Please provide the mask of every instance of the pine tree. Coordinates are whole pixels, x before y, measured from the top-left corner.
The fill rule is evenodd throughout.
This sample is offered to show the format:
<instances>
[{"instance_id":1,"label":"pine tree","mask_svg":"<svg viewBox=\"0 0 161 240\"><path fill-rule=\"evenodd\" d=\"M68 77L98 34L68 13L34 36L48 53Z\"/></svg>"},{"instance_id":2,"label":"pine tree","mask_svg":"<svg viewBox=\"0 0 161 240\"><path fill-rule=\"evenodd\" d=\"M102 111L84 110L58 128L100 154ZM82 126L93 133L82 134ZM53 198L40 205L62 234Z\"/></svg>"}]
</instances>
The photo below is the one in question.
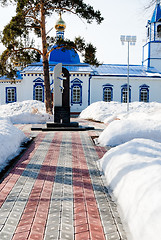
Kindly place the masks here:
<instances>
[{"instance_id":1,"label":"pine tree","mask_svg":"<svg viewBox=\"0 0 161 240\"><path fill-rule=\"evenodd\" d=\"M11 20L8 25L6 25L2 33L1 38L2 43L5 45L6 49L1 55L0 70L1 74L6 75L11 78L14 78L16 71L15 67L17 63L21 63L22 68L23 67L32 62L42 57L43 63L44 84L45 88L45 98L46 112L52 113L52 104L50 86L49 69L48 54L49 56L48 46L48 42L52 42L52 38L47 37L46 32L46 18L51 15L55 12L69 12L75 14L79 17L86 20L88 23L92 23L94 19L99 25L103 19L101 15L100 11L95 11L91 5L87 4L82 0L0 0L1 5L7 6L10 2L16 5L16 14ZM80 50L85 59L84 61L92 64L99 65L95 55L97 49L91 44L85 44L85 40L78 36L73 42L69 40L57 40L57 46L63 46L67 48L73 48L76 50ZM30 40L30 36L31 32L35 33L37 37L41 38L42 44L42 49L36 48L34 45L34 41Z\"/></svg>"}]
</instances>

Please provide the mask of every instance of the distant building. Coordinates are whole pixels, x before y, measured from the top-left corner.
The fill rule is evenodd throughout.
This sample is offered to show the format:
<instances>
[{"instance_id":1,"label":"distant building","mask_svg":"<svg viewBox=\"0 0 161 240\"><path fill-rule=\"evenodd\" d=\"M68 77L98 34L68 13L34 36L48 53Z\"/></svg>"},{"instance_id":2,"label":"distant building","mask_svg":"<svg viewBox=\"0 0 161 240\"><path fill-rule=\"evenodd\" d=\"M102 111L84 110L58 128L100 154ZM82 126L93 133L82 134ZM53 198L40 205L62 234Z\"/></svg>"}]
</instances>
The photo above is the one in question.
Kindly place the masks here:
<instances>
[{"instance_id":1,"label":"distant building","mask_svg":"<svg viewBox=\"0 0 161 240\"><path fill-rule=\"evenodd\" d=\"M53 91L53 73L55 65L61 62L65 68L70 72L70 94L71 112L80 112L93 102L100 101L110 101L127 102L127 65L115 64L105 64L95 67L85 63L81 63L79 56L74 50L69 50L63 51L60 49L54 49L49 56L51 91ZM147 42L143 47L143 61L142 65L130 65L130 88L129 97L130 101L134 101L153 102L151 101L161 102L161 10L160 1L157 1L151 20L148 21L147 28ZM4 77L0 77L0 104L10 103L12 102L35 99L36 100L44 101L44 90L43 67L41 61L29 65L21 71L18 74L14 84L11 80ZM55 25L57 37L64 37L64 33L66 26L60 15L59 19Z\"/></svg>"}]
</instances>

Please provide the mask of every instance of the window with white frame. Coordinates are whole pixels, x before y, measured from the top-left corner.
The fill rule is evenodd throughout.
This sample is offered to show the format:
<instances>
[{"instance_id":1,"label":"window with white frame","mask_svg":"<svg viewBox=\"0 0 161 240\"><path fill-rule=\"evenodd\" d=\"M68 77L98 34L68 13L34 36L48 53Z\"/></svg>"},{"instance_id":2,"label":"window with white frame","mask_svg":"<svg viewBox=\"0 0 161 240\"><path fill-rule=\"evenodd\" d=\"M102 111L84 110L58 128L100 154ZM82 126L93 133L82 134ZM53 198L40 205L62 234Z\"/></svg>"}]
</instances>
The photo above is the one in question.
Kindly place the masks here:
<instances>
[{"instance_id":1,"label":"window with white frame","mask_svg":"<svg viewBox=\"0 0 161 240\"><path fill-rule=\"evenodd\" d=\"M14 87L7 87L6 90L6 103L9 103L16 102L16 88Z\"/></svg>"},{"instance_id":2,"label":"window with white frame","mask_svg":"<svg viewBox=\"0 0 161 240\"><path fill-rule=\"evenodd\" d=\"M109 84L105 84L104 86L103 84L103 101L108 102L112 101L113 99L113 85Z\"/></svg>"},{"instance_id":3,"label":"window with white frame","mask_svg":"<svg viewBox=\"0 0 161 240\"><path fill-rule=\"evenodd\" d=\"M139 94L141 94L140 99L141 102L147 102L148 98L148 96L147 89L141 89L141 93Z\"/></svg>"},{"instance_id":4,"label":"window with white frame","mask_svg":"<svg viewBox=\"0 0 161 240\"><path fill-rule=\"evenodd\" d=\"M122 91L122 101L123 103L127 103L127 88L124 88Z\"/></svg>"},{"instance_id":5,"label":"window with white frame","mask_svg":"<svg viewBox=\"0 0 161 240\"><path fill-rule=\"evenodd\" d=\"M33 86L33 99L36 100L44 102L44 80L41 78L40 77L36 78L33 82L34 83Z\"/></svg>"},{"instance_id":6,"label":"window with white frame","mask_svg":"<svg viewBox=\"0 0 161 240\"><path fill-rule=\"evenodd\" d=\"M125 85L121 86L121 102L123 103L127 103L128 90L127 85L126 83ZM131 102L131 86L129 86L129 102Z\"/></svg>"},{"instance_id":7,"label":"window with white frame","mask_svg":"<svg viewBox=\"0 0 161 240\"><path fill-rule=\"evenodd\" d=\"M73 89L73 103L80 103L81 95L81 91L80 86L74 86Z\"/></svg>"},{"instance_id":8,"label":"window with white frame","mask_svg":"<svg viewBox=\"0 0 161 240\"><path fill-rule=\"evenodd\" d=\"M37 85L35 88L35 100L42 101L43 101L43 87L41 85Z\"/></svg>"},{"instance_id":9,"label":"window with white frame","mask_svg":"<svg viewBox=\"0 0 161 240\"><path fill-rule=\"evenodd\" d=\"M71 81L71 105L75 104L79 104L82 105L82 83L83 83L80 79L76 78L75 79Z\"/></svg>"},{"instance_id":10,"label":"window with white frame","mask_svg":"<svg viewBox=\"0 0 161 240\"><path fill-rule=\"evenodd\" d=\"M140 102L149 102L149 86L145 84L144 84L140 86L140 90L139 99Z\"/></svg>"},{"instance_id":11,"label":"window with white frame","mask_svg":"<svg viewBox=\"0 0 161 240\"><path fill-rule=\"evenodd\" d=\"M103 101L108 102L110 102L112 99L112 89L107 87L108 88L104 88L103 95Z\"/></svg>"},{"instance_id":12,"label":"window with white frame","mask_svg":"<svg viewBox=\"0 0 161 240\"><path fill-rule=\"evenodd\" d=\"M157 27L157 36L160 37L161 37L161 25L160 23Z\"/></svg>"}]
</instances>

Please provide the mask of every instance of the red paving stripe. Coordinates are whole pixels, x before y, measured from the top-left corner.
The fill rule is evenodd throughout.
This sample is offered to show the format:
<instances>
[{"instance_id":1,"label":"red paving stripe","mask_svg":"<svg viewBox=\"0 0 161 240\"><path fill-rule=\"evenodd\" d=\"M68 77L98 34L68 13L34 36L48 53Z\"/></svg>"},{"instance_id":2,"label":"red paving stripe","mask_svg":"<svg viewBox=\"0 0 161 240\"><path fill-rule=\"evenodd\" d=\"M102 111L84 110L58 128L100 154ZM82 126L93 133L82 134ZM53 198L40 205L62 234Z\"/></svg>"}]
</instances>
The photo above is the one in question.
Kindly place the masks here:
<instances>
[{"instance_id":1,"label":"red paving stripe","mask_svg":"<svg viewBox=\"0 0 161 240\"><path fill-rule=\"evenodd\" d=\"M0 207L2 206L5 200L12 189L19 178L23 172L26 166L30 161L32 157L35 153L38 147L42 141L45 135L44 133L40 133L35 140L23 155L16 165L6 177L0 185Z\"/></svg>"},{"instance_id":2,"label":"red paving stripe","mask_svg":"<svg viewBox=\"0 0 161 240\"><path fill-rule=\"evenodd\" d=\"M53 139L43 163L37 178L33 187L29 198L26 206L22 215L19 223L17 228L18 230L20 226L21 227L27 220L28 226L30 225L29 231L27 233L27 239L33 240L37 239L39 240L43 239L44 235L45 228L47 220L50 203L51 196L56 172L57 161L59 156L60 149L60 145L62 140L62 133L60 132L56 134L55 133L54 139ZM12 240L17 240L17 230ZM33 208L33 211L30 210Z\"/></svg>"},{"instance_id":3,"label":"red paving stripe","mask_svg":"<svg viewBox=\"0 0 161 240\"><path fill-rule=\"evenodd\" d=\"M72 144L73 166L73 183L74 205L74 216L75 236L75 240L87 240L89 239L94 240L98 239L105 240L105 237L97 205L89 172L86 160L84 155L80 137L79 133L75 132L75 134L73 131L72 136ZM98 229L99 233L96 233Z\"/></svg>"}]
</instances>

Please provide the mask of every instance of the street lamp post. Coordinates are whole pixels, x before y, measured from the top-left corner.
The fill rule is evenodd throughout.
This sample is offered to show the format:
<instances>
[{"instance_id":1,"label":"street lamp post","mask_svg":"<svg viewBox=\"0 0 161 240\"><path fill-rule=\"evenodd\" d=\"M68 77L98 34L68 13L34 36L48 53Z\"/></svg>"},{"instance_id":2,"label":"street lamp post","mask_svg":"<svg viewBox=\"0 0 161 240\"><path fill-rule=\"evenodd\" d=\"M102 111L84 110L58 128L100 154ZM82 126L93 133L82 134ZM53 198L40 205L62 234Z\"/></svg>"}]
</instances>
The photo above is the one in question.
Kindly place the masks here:
<instances>
[{"instance_id":1,"label":"street lamp post","mask_svg":"<svg viewBox=\"0 0 161 240\"><path fill-rule=\"evenodd\" d=\"M129 36L121 35L120 39L122 43L123 46L126 41L128 44L128 52L127 65L127 111L129 111L129 92L130 94L129 87L129 48L130 48L129 46L131 45L135 45L136 41L136 36Z\"/></svg>"}]
</instances>

